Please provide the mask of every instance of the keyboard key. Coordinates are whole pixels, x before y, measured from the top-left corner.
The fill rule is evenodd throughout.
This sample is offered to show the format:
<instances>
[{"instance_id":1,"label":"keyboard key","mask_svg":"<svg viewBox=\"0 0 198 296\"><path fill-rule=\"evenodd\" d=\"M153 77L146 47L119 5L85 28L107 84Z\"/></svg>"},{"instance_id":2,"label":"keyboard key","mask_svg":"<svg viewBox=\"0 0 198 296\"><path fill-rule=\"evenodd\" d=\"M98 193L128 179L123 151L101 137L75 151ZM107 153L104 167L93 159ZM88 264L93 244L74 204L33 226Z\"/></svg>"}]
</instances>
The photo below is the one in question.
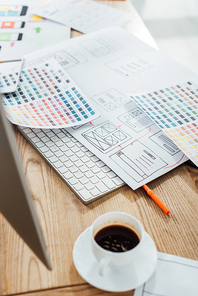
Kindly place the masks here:
<instances>
[{"instance_id":1,"label":"keyboard key","mask_svg":"<svg viewBox=\"0 0 198 296\"><path fill-rule=\"evenodd\" d=\"M64 155L60 157L59 160L64 163L65 162L69 160L69 158L65 155Z\"/></svg>"},{"instance_id":2,"label":"keyboard key","mask_svg":"<svg viewBox=\"0 0 198 296\"><path fill-rule=\"evenodd\" d=\"M56 142L56 145L59 147L65 144L60 140Z\"/></svg>"},{"instance_id":3,"label":"keyboard key","mask_svg":"<svg viewBox=\"0 0 198 296\"><path fill-rule=\"evenodd\" d=\"M78 172L79 169L74 165L70 167L69 166L69 171L73 173L75 175L74 173Z\"/></svg>"},{"instance_id":4,"label":"keyboard key","mask_svg":"<svg viewBox=\"0 0 198 296\"><path fill-rule=\"evenodd\" d=\"M56 145L52 144L54 145L50 147L50 150L53 152L55 152L59 150L59 149Z\"/></svg>"},{"instance_id":5,"label":"keyboard key","mask_svg":"<svg viewBox=\"0 0 198 296\"><path fill-rule=\"evenodd\" d=\"M97 156L96 157L95 155L91 157L91 160L94 162L96 162L100 160Z\"/></svg>"},{"instance_id":6,"label":"keyboard key","mask_svg":"<svg viewBox=\"0 0 198 296\"><path fill-rule=\"evenodd\" d=\"M90 159L86 164L87 167L92 168L95 166L95 162L94 164Z\"/></svg>"},{"instance_id":7,"label":"keyboard key","mask_svg":"<svg viewBox=\"0 0 198 296\"><path fill-rule=\"evenodd\" d=\"M42 147L43 145L44 147L44 143L42 141L38 141L40 142L35 143L38 148Z\"/></svg>"},{"instance_id":8,"label":"keyboard key","mask_svg":"<svg viewBox=\"0 0 198 296\"><path fill-rule=\"evenodd\" d=\"M69 159L68 161L64 162L64 165L69 168L69 167L73 166L73 161L72 163Z\"/></svg>"},{"instance_id":9,"label":"keyboard key","mask_svg":"<svg viewBox=\"0 0 198 296\"><path fill-rule=\"evenodd\" d=\"M69 172L64 173L63 175L65 178L67 180L73 177L73 174L72 173L68 171Z\"/></svg>"},{"instance_id":10,"label":"keyboard key","mask_svg":"<svg viewBox=\"0 0 198 296\"><path fill-rule=\"evenodd\" d=\"M90 151L84 146L80 149L84 152Z\"/></svg>"},{"instance_id":11,"label":"keyboard key","mask_svg":"<svg viewBox=\"0 0 198 296\"><path fill-rule=\"evenodd\" d=\"M81 156L81 160L83 163L87 163L89 160L89 159L85 154L82 158Z\"/></svg>"},{"instance_id":12,"label":"keyboard key","mask_svg":"<svg viewBox=\"0 0 198 296\"><path fill-rule=\"evenodd\" d=\"M83 184L85 184L89 182L89 179L84 176L78 180Z\"/></svg>"},{"instance_id":13,"label":"keyboard key","mask_svg":"<svg viewBox=\"0 0 198 296\"><path fill-rule=\"evenodd\" d=\"M69 149L66 145L62 145L64 146L59 147L60 150L64 152L68 150Z\"/></svg>"},{"instance_id":14,"label":"keyboard key","mask_svg":"<svg viewBox=\"0 0 198 296\"><path fill-rule=\"evenodd\" d=\"M110 171L110 168L109 167L105 165L105 166L101 168L104 173L106 173Z\"/></svg>"},{"instance_id":15,"label":"keyboard key","mask_svg":"<svg viewBox=\"0 0 198 296\"><path fill-rule=\"evenodd\" d=\"M73 185L79 182L78 179L77 179L74 177L73 177L68 180L71 185Z\"/></svg>"},{"instance_id":16,"label":"keyboard key","mask_svg":"<svg viewBox=\"0 0 198 296\"><path fill-rule=\"evenodd\" d=\"M47 158L48 158L54 155L50 150L44 153Z\"/></svg>"},{"instance_id":17,"label":"keyboard key","mask_svg":"<svg viewBox=\"0 0 198 296\"><path fill-rule=\"evenodd\" d=\"M58 168L61 168L59 167L63 166L62 162L58 160L59 161L54 162L53 165ZM55 156L54 155L54 157L55 157Z\"/></svg>"},{"instance_id":18,"label":"keyboard key","mask_svg":"<svg viewBox=\"0 0 198 296\"><path fill-rule=\"evenodd\" d=\"M107 175L111 178L116 177L116 174L112 171L108 172Z\"/></svg>"},{"instance_id":19,"label":"keyboard key","mask_svg":"<svg viewBox=\"0 0 198 296\"><path fill-rule=\"evenodd\" d=\"M35 137L35 134L33 132L29 132L31 133L28 133L28 137L31 138Z\"/></svg>"},{"instance_id":20,"label":"keyboard key","mask_svg":"<svg viewBox=\"0 0 198 296\"><path fill-rule=\"evenodd\" d=\"M76 145L71 141L70 141L66 143L67 147L70 148L74 147Z\"/></svg>"},{"instance_id":21,"label":"keyboard key","mask_svg":"<svg viewBox=\"0 0 198 296\"><path fill-rule=\"evenodd\" d=\"M110 189L112 189L116 187L115 183L113 182L111 182L113 181L107 178L105 178L101 181Z\"/></svg>"},{"instance_id":22,"label":"keyboard key","mask_svg":"<svg viewBox=\"0 0 198 296\"><path fill-rule=\"evenodd\" d=\"M79 142L78 142L75 144L79 147L84 147L82 146L84 145Z\"/></svg>"},{"instance_id":23,"label":"keyboard key","mask_svg":"<svg viewBox=\"0 0 198 296\"><path fill-rule=\"evenodd\" d=\"M79 167L83 165L83 163L79 158L76 162L75 160L75 164L78 168Z\"/></svg>"},{"instance_id":24,"label":"keyboard key","mask_svg":"<svg viewBox=\"0 0 198 296\"><path fill-rule=\"evenodd\" d=\"M43 153L47 152L48 150L49 152L49 148L45 146L44 146L40 148L40 151Z\"/></svg>"},{"instance_id":25,"label":"keyboard key","mask_svg":"<svg viewBox=\"0 0 198 296\"><path fill-rule=\"evenodd\" d=\"M94 176L88 179L94 184L100 181L98 177L96 176Z\"/></svg>"},{"instance_id":26,"label":"keyboard key","mask_svg":"<svg viewBox=\"0 0 198 296\"><path fill-rule=\"evenodd\" d=\"M90 182L87 183L83 186L85 186L87 190L88 190L92 189L96 186Z\"/></svg>"},{"instance_id":27,"label":"keyboard key","mask_svg":"<svg viewBox=\"0 0 198 296\"><path fill-rule=\"evenodd\" d=\"M73 152L71 150L67 150L66 152L65 150L65 154L67 157L71 157L73 154Z\"/></svg>"},{"instance_id":28,"label":"keyboard key","mask_svg":"<svg viewBox=\"0 0 198 296\"><path fill-rule=\"evenodd\" d=\"M53 136L49 138L55 143L58 141L59 141L59 140L58 136L54 135Z\"/></svg>"},{"instance_id":29,"label":"keyboard key","mask_svg":"<svg viewBox=\"0 0 198 296\"><path fill-rule=\"evenodd\" d=\"M49 160L53 163L58 161L58 158L54 155L51 157L49 157Z\"/></svg>"},{"instance_id":30,"label":"keyboard key","mask_svg":"<svg viewBox=\"0 0 198 296\"><path fill-rule=\"evenodd\" d=\"M45 132L48 137L50 138L54 136L54 133L51 131L47 132Z\"/></svg>"},{"instance_id":31,"label":"keyboard key","mask_svg":"<svg viewBox=\"0 0 198 296\"><path fill-rule=\"evenodd\" d=\"M36 134L39 138L45 137L45 134L41 131Z\"/></svg>"},{"instance_id":32,"label":"keyboard key","mask_svg":"<svg viewBox=\"0 0 198 296\"><path fill-rule=\"evenodd\" d=\"M73 137L71 139L72 142L77 143L79 141Z\"/></svg>"},{"instance_id":33,"label":"keyboard key","mask_svg":"<svg viewBox=\"0 0 198 296\"><path fill-rule=\"evenodd\" d=\"M80 190L78 193L80 193L78 194L82 196L84 200L90 200L88 199L92 198L92 196L90 192L85 189Z\"/></svg>"},{"instance_id":34,"label":"keyboard key","mask_svg":"<svg viewBox=\"0 0 198 296\"><path fill-rule=\"evenodd\" d=\"M59 172L62 174L66 173L68 170L65 166L63 166L57 170L61 171Z\"/></svg>"},{"instance_id":35,"label":"keyboard key","mask_svg":"<svg viewBox=\"0 0 198 296\"><path fill-rule=\"evenodd\" d=\"M74 174L75 177L79 179L80 178L84 176L84 174L77 169L78 171L75 173Z\"/></svg>"},{"instance_id":36,"label":"keyboard key","mask_svg":"<svg viewBox=\"0 0 198 296\"><path fill-rule=\"evenodd\" d=\"M81 158L82 157L86 154L85 153L81 151L79 151L76 153L77 157Z\"/></svg>"},{"instance_id":37,"label":"keyboard key","mask_svg":"<svg viewBox=\"0 0 198 296\"><path fill-rule=\"evenodd\" d=\"M50 147L54 146L54 143L52 141L50 141L44 144L48 147Z\"/></svg>"},{"instance_id":38,"label":"keyboard key","mask_svg":"<svg viewBox=\"0 0 198 296\"><path fill-rule=\"evenodd\" d=\"M113 183L114 181L116 185L118 185L125 184L123 180L122 180L117 176L111 180L113 180Z\"/></svg>"},{"instance_id":39,"label":"keyboard key","mask_svg":"<svg viewBox=\"0 0 198 296\"><path fill-rule=\"evenodd\" d=\"M102 194L103 193L107 191L108 191L108 187L102 182L100 182L95 185L99 190Z\"/></svg>"},{"instance_id":40,"label":"keyboard key","mask_svg":"<svg viewBox=\"0 0 198 296\"><path fill-rule=\"evenodd\" d=\"M89 170L89 172L88 170L85 174L87 178L90 178L94 176L93 172Z\"/></svg>"},{"instance_id":41,"label":"keyboard key","mask_svg":"<svg viewBox=\"0 0 198 296\"><path fill-rule=\"evenodd\" d=\"M93 156L94 155L91 151L88 151L84 153L89 157Z\"/></svg>"},{"instance_id":42,"label":"keyboard key","mask_svg":"<svg viewBox=\"0 0 198 296\"><path fill-rule=\"evenodd\" d=\"M53 129L53 131L56 135L57 134L61 133L61 130L59 129Z\"/></svg>"},{"instance_id":43,"label":"keyboard key","mask_svg":"<svg viewBox=\"0 0 198 296\"><path fill-rule=\"evenodd\" d=\"M75 190L79 191L80 190L84 188L84 187L80 182L74 185Z\"/></svg>"},{"instance_id":44,"label":"keyboard key","mask_svg":"<svg viewBox=\"0 0 198 296\"><path fill-rule=\"evenodd\" d=\"M90 193L94 196L96 196L100 194L100 192L95 186L95 188L90 190Z\"/></svg>"},{"instance_id":45,"label":"keyboard key","mask_svg":"<svg viewBox=\"0 0 198 296\"><path fill-rule=\"evenodd\" d=\"M36 137L31 138L32 142L35 143L40 142L40 139L39 138L35 136Z\"/></svg>"},{"instance_id":46,"label":"keyboard key","mask_svg":"<svg viewBox=\"0 0 198 296\"><path fill-rule=\"evenodd\" d=\"M79 168L82 173L83 171L83 173L89 170L90 169L86 166L84 165Z\"/></svg>"},{"instance_id":47,"label":"keyboard key","mask_svg":"<svg viewBox=\"0 0 198 296\"><path fill-rule=\"evenodd\" d=\"M61 151L59 149L56 153L55 151L55 155L58 157L60 157L64 155L65 154Z\"/></svg>"},{"instance_id":48,"label":"keyboard key","mask_svg":"<svg viewBox=\"0 0 198 296\"><path fill-rule=\"evenodd\" d=\"M71 161L74 162L78 160L78 158L74 153L70 158Z\"/></svg>"},{"instance_id":49,"label":"keyboard key","mask_svg":"<svg viewBox=\"0 0 198 296\"><path fill-rule=\"evenodd\" d=\"M99 161L96 163L99 168L100 166L100 168L106 165L105 164L105 163L100 160L101 161Z\"/></svg>"},{"instance_id":50,"label":"keyboard key","mask_svg":"<svg viewBox=\"0 0 198 296\"><path fill-rule=\"evenodd\" d=\"M33 131L29 128L27 128L21 127L23 131L27 134L31 133Z\"/></svg>"},{"instance_id":51,"label":"keyboard key","mask_svg":"<svg viewBox=\"0 0 198 296\"><path fill-rule=\"evenodd\" d=\"M65 144L66 143L70 142L70 140L67 136L66 134L64 139L63 137L62 140Z\"/></svg>"},{"instance_id":52,"label":"keyboard key","mask_svg":"<svg viewBox=\"0 0 198 296\"><path fill-rule=\"evenodd\" d=\"M41 140L45 143L49 141L49 138L46 136L42 137Z\"/></svg>"},{"instance_id":53,"label":"keyboard key","mask_svg":"<svg viewBox=\"0 0 198 296\"><path fill-rule=\"evenodd\" d=\"M75 153L81 150L80 149L80 148L76 146L72 147L71 150Z\"/></svg>"},{"instance_id":54,"label":"keyboard key","mask_svg":"<svg viewBox=\"0 0 198 296\"><path fill-rule=\"evenodd\" d=\"M61 139L66 137L66 135L62 132L58 134L58 137Z\"/></svg>"},{"instance_id":55,"label":"keyboard key","mask_svg":"<svg viewBox=\"0 0 198 296\"><path fill-rule=\"evenodd\" d=\"M93 165L95 166L91 168L91 171L95 174L100 172L100 170L97 166Z\"/></svg>"},{"instance_id":56,"label":"keyboard key","mask_svg":"<svg viewBox=\"0 0 198 296\"><path fill-rule=\"evenodd\" d=\"M105 177L106 177L106 173L105 175L101 170L98 174L97 172L97 176L100 180L101 179Z\"/></svg>"}]
</instances>

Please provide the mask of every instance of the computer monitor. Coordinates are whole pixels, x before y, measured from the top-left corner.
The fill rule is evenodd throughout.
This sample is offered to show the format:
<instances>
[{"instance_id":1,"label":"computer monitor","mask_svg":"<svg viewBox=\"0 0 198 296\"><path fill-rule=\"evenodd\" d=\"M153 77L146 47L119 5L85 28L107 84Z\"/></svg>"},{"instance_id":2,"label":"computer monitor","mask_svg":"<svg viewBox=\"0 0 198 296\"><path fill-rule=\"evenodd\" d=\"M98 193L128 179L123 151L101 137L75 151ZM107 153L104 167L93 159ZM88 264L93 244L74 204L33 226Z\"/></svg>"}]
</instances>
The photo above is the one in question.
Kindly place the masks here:
<instances>
[{"instance_id":1,"label":"computer monitor","mask_svg":"<svg viewBox=\"0 0 198 296\"><path fill-rule=\"evenodd\" d=\"M26 183L24 174L21 165L16 147L16 142L14 138L13 129L11 124L6 117L4 113L4 109L0 97L0 211L13 227L32 250L45 265L48 269L52 269L47 249L46 249L43 237L36 214L31 196Z\"/></svg>"}]
</instances>

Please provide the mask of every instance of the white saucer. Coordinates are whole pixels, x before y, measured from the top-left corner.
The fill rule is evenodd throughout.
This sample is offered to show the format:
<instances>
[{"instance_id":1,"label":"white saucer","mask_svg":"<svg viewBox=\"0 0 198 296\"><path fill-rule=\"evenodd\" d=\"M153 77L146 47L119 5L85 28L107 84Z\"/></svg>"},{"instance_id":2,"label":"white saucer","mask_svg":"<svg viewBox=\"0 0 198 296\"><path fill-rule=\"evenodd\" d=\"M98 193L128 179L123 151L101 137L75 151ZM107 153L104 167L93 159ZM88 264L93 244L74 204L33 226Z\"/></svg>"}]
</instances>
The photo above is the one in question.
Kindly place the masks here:
<instances>
[{"instance_id":1,"label":"white saucer","mask_svg":"<svg viewBox=\"0 0 198 296\"><path fill-rule=\"evenodd\" d=\"M145 232L142 248L142 254L130 265L125 266L121 268L110 268L109 272L104 276L100 276L98 272L99 266L99 261L95 257L92 251L90 240L91 231L89 227L79 236L74 246L73 253L73 258L74 264L78 272L84 280L93 286L100 289L112 292L123 292L128 291L134 289L138 287L144 283L150 278L154 271L156 266L157 260L157 251L154 243L150 236Z\"/></svg>"}]
</instances>

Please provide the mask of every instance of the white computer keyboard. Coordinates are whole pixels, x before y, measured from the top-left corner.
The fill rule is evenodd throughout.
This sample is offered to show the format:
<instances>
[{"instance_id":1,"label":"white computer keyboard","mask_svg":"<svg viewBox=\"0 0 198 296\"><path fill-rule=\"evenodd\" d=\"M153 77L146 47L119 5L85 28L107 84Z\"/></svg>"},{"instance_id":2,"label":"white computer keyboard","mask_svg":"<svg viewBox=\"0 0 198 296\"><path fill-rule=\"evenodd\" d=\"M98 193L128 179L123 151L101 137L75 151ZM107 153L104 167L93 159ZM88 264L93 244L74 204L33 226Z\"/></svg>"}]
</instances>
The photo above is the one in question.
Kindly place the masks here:
<instances>
[{"instance_id":1,"label":"white computer keyboard","mask_svg":"<svg viewBox=\"0 0 198 296\"><path fill-rule=\"evenodd\" d=\"M109 167L78 141L64 129L60 129L46 130L18 127L19 130L28 141L50 165L64 181L85 204L101 197L121 187L125 184Z\"/></svg>"}]
</instances>

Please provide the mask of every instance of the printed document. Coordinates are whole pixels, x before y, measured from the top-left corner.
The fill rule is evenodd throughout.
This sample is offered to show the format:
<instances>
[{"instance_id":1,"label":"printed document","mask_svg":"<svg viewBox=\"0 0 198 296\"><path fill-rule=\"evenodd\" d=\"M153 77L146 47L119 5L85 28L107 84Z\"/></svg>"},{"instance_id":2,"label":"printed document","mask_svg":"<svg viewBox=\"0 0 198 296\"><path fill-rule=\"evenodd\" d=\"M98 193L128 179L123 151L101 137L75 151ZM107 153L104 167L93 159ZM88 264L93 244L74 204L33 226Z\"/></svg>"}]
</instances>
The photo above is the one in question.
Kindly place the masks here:
<instances>
[{"instance_id":1,"label":"printed document","mask_svg":"<svg viewBox=\"0 0 198 296\"><path fill-rule=\"evenodd\" d=\"M68 26L80 32L85 33L89 33L107 27L114 26L118 26L120 27L129 21L134 17L131 13L128 13L118 9L90 0L58 0L54 0L47 3L41 7L33 10L35 14L51 20Z\"/></svg>"},{"instance_id":2,"label":"printed document","mask_svg":"<svg viewBox=\"0 0 198 296\"><path fill-rule=\"evenodd\" d=\"M128 92L132 95L152 89L158 89L167 85L173 85L182 80L189 81L189 77L198 78L192 72L163 54L147 45L122 28L109 28L72 39L32 53L28 55L28 62L35 64L47 61L52 58L56 60L84 93L99 112L100 116L86 124L67 129L68 131L105 163L132 188L135 189L164 174L178 166L188 159L178 147L151 119L141 108L137 106L127 94Z\"/></svg>"},{"instance_id":3,"label":"printed document","mask_svg":"<svg viewBox=\"0 0 198 296\"><path fill-rule=\"evenodd\" d=\"M198 261L158 252L158 258L156 270L152 277L143 285L135 290L134 296L184 296L188 295L193 296L198 296Z\"/></svg>"}]
</instances>

